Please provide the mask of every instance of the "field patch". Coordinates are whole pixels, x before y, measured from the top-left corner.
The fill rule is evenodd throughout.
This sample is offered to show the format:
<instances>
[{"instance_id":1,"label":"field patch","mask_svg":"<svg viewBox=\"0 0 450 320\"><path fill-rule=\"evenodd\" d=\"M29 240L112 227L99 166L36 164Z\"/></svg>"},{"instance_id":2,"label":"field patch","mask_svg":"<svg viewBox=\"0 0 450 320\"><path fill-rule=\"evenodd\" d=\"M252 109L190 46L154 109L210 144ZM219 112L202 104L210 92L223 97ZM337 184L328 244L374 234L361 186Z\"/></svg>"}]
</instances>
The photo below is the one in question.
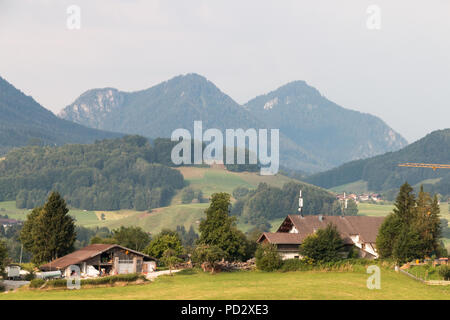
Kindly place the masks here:
<instances>
[{"instance_id":1,"label":"field patch","mask_svg":"<svg viewBox=\"0 0 450 320\"><path fill-rule=\"evenodd\" d=\"M359 194L368 192L368 182L363 180L359 180L354 182L330 188L331 191L338 193L344 193L342 192L350 193L354 193Z\"/></svg>"}]
</instances>

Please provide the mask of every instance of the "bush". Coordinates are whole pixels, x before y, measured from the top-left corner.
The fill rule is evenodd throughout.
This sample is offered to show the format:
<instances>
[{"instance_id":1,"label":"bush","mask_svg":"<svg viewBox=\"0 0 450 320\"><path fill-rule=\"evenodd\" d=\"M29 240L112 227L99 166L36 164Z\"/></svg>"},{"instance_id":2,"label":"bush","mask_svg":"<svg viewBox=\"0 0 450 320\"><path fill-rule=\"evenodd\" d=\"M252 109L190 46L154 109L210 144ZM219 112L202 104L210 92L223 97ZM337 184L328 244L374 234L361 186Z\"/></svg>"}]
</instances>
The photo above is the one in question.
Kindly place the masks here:
<instances>
[{"instance_id":1,"label":"bush","mask_svg":"<svg viewBox=\"0 0 450 320\"><path fill-rule=\"evenodd\" d=\"M450 280L450 266L446 265L441 265L439 269L439 275L445 280Z\"/></svg>"},{"instance_id":2,"label":"bush","mask_svg":"<svg viewBox=\"0 0 450 320\"><path fill-rule=\"evenodd\" d=\"M45 284L45 280L41 279L34 279L32 280L31 280L30 284L30 288L39 288L43 285Z\"/></svg>"},{"instance_id":3,"label":"bush","mask_svg":"<svg viewBox=\"0 0 450 320\"><path fill-rule=\"evenodd\" d=\"M30 272L30 273L25 275L24 278L25 281L31 281L35 279L35 274Z\"/></svg>"},{"instance_id":4,"label":"bush","mask_svg":"<svg viewBox=\"0 0 450 320\"><path fill-rule=\"evenodd\" d=\"M363 271L367 266L376 264L382 267L393 267L394 263L387 261L383 261L363 259L345 259L336 261L322 262L314 262L312 259L304 258L302 259L288 259L283 261L280 270L281 272L298 271L308 271L312 270L323 271Z\"/></svg>"},{"instance_id":5,"label":"bush","mask_svg":"<svg viewBox=\"0 0 450 320\"><path fill-rule=\"evenodd\" d=\"M332 224L328 224L326 228L317 230L317 232L312 234L305 238L300 248L300 253L304 256L308 257L318 262L330 262L340 260L342 259L341 253L344 245L336 226Z\"/></svg>"},{"instance_id":6,"label":"bush","mask_svg":"<svg viewBox=\"0 0 450 320\"><path fill-rule=\"evenodd\" d=\"M280 269L282 272L297 271L305 271L312 270L314 266L312 262L312 260L306 259L287 259L282 262L282 265Z\"/></svg>"},{"instance_id":7,"label":"bush","mask_svg":"<svg viewBox=\"0 0 450 320\"><path fill-rule=\"evenodd\" d=\"M108 285L113 284L119 282L134 282L140 279L141 280L146 281L145 275L133 274L124 274L120 275L111 276L88 279L81 279L81 285ZM63 288L67 287L67 279L62 279L50 280L46 281L42 279L35 279L30 282L30 288L39 288L46 283L48 288Z\"/></svg>"},{"instance_id":8,"label":"bush","mask_svg":"<svg viewBox=\"0 0 450 320\"><path fill-rule=\"evenodd\" d=\"M94 278L90 279L82 280L81 284L88 285L98 285L113 284L117 282L134 282L140 279L142 280L146 280L145 276L137 274L121 274L123 275L119 275L104 277Z\"/></svg>"},{"instance_id":9,"label":"bush","mask_svg":"<svg viewBox=\"0 0 450 320\"><path fill-rule=\"evenodd\" d=\"M259 246L255 254L256 262L256 266L259 270L271 272L280 268L282 264L281 256L278 254L276 246L271 244L264 244Z\"/></svg>"},{"instance_id":10,"label":"bush","mask_svg":"<svg viewBox=\"0 0 450 320\"><path fill-rule=\"evenodd\" d=\"M201 264L206 263L211 269L211 273L214 273L216 268L217 262L218 262L226 257L226 254L220 247L212 245L200 245L195 248L191 258L194 263Z\"/></svg>"}]
</instances>

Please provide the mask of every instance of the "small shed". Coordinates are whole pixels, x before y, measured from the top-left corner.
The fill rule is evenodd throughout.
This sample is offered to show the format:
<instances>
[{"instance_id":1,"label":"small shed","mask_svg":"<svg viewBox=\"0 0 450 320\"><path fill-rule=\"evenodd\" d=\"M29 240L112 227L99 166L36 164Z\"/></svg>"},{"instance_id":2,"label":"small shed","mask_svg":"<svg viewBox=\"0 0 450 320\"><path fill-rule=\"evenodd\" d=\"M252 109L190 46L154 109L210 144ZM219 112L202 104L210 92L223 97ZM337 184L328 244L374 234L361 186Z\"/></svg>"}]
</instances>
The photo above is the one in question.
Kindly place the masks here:
<instances>
[{"instance_id":1,"label":"small shed","mask_svg":"<svg viewBox=\"0 0 450 320\"><path fill-rule=\"evenodd\" d=\"M116 244L93 244L41 266L40 269L43 271L61 271L64 276L70 276L73 271L70 266L79 266L82 276L97 276L133 273L147 273L156 270L156 259L145 254ZM93 268L96 268L97 273Z\"/></svg>"},{"instance_id":2,"label":"small shed","mask_svg":"<svg viewBox=\"0 0 450 320\"><path fill-rule=\"evenodd\" d=\"M9 264L5 269L7 276L8 279L13 280L20 278L20 273L21 269L20 265L16 264Z\"/></svg>"}]
</instances>

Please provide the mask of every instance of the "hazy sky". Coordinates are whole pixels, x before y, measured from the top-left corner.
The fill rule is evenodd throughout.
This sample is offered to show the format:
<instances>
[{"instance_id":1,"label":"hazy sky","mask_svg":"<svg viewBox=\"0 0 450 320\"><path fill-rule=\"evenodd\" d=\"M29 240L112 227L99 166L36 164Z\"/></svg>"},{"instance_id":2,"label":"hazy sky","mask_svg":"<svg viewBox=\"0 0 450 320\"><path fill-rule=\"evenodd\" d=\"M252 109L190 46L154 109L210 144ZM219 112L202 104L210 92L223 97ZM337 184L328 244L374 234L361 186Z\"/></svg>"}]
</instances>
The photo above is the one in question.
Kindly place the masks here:
<instances>
[{"instance_id":1,"label":"hazy sky","mask_svg":"<svg viewBox=\"0 0 450 320\"><path fill-rule=\"evenodd\" d=\"M110 86L127 91L144 89L177 75L192 72L202 74L239 103L244 103L257 95L266 93L292 80L304 80L331 100L345 107L379 116L411 142L434 130L450 127L450 0L375 0L312 0L308 1L290 0L160 0L85 0L0 0L0 75L50 110L57 112L88 89ZM66 23L69 16L66 11L69 5L78 5L81 10L81 29L69 30ZM381 30L368 29L366 23L370 15L366 12L369 5L377 5L381 10Z\"/></svg>"}]
</instances>

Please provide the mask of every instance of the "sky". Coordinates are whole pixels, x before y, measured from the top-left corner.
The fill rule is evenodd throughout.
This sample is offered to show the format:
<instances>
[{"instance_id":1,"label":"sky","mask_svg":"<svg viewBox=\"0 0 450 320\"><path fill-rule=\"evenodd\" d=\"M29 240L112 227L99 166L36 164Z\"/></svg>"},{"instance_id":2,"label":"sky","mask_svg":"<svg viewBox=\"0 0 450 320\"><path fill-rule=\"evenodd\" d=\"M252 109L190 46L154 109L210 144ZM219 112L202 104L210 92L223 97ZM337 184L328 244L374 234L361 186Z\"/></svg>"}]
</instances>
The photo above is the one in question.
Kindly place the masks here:
<instances>
[{"instance_id":1,"label":"sky","mask_svg":"<svg viewBox=\"0 0 450 320\"><path fill-rule=\"evenodd\" d=\"M42 105L56 113L72 102L85 91L93 88L112 87L125 91L133 91L147 88L178 75L194 72L203 75L239 103L244 103L258 95L267 93L293 80L304 80L329 99L344 107L378 116L411 143L434 130L450 127L450 1L446 0L339 0L273 0L96 0L0 0L0 75ZM80 29L74 28L73 12L66 12L72 4L80 9Z\"/></svg>"}]
</instances>

